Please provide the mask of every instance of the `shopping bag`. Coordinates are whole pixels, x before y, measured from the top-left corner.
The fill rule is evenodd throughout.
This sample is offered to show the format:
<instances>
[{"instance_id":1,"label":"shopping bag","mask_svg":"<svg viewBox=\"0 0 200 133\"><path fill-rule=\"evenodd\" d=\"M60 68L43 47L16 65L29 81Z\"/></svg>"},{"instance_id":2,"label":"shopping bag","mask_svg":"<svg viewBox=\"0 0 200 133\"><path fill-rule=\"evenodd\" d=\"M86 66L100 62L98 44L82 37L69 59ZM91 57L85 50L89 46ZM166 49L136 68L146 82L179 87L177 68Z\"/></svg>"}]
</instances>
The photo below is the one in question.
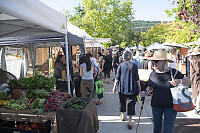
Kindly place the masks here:
<instances>
[{"instance_id":1,"label":"shopping bag","mask_svg":"<svg viewBox=\"0 0 200 133\"><path fill-rule=\"evenodd\" d=\"M170 88L173 100L173 109L178 112L186 112L194 109L194 106L192 102L192 96L190 95L193 95L189 92L188 87L182 84L179 84L178 86L171 88Z\"/></svg>"},{"instance_id":2,"label":"shopping bag","mask_svg":"<svg viewBox=\"0 0 200 133\"><path fill-rule=\"evenodd\" d=\"M96 94L101 94L103 91L104 93L103 82L101 79L97 79L95 82L95 90Z\"/></svg>"},{"instance_id":3,"label":"shopping bag","mask_svg":"<svg viewBox=\"0 0 200 133\"><path fill-rule=\"evenodd\" d=\"M194 109L194 106L192 102L192 95L189 91L188 88L189 87L182 84L178 84L177 86L170 88L173 100L173 109L178 112L186 112ZM170 71L172 80L174 80L176 76L176 74L178 73L177 69L174 75L172 73L172 68Z\"/></svg>"}]
</instances>

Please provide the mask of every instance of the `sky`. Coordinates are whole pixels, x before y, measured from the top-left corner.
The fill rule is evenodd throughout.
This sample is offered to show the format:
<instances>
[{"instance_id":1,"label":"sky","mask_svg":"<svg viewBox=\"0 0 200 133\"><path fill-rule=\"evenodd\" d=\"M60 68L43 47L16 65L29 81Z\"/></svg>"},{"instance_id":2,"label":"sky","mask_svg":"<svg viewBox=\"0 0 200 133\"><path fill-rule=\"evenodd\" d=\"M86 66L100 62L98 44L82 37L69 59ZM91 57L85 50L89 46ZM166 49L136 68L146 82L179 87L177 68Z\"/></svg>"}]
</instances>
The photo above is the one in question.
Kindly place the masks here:
<instances>
[{"instance_id":1,"label":"sky","mask_svg":"<svg viewBox=\"0 0 200 133\"><path fill-rule=\"evenodd\" d=\"M174 19L174 17L169 18L165 12L166 9L170 9L173 7L172 2L172 0L133 0L133 10L135 10L134 16L135 18L135 20L161 21L173 21ZM77 7L81 2L81 0L39 0L43 2L45 2L44 3L60 12L62 12L67 9L68 11L72 12L74 11L74 7Z\"/></svg>"}]
</instances>

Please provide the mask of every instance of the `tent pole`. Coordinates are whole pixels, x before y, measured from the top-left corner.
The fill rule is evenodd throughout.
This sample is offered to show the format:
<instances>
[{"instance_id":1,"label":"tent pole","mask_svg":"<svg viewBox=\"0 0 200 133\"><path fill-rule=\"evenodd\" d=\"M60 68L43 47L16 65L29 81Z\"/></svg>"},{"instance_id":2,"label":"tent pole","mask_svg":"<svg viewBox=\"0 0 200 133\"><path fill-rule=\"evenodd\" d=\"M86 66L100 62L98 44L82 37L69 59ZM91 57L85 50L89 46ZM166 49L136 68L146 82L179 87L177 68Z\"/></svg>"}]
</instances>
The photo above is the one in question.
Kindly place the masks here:
<instances>
[{"instance_id":1,"label":"tent pole","mask_svg":"<svg viewBox=\"0 0 200 133\"><path fill-rule=\"evenodd\" d=\"M66 32L65 38L65 43L66 57L66 67L67 75L68 89L68 93L71 94L70 85L69 71L69 60L68 53L69 55L68 50L68 41L67 34ZM67 16L66 18L66 30L67 32Z\"/></svg>"},{"instance_id":2,"label":"tent pole","mask_svg":"<svg viewBox=\"0 0 200 133\"><path fill-rule=\"evenodd\" d=\"M36 70L35 72L36 66L35 68L36 58L36 48L31 45L30 51L31 55L31 59L33 70L33 74L35 77L36 74Z\"/></svg>"},{"instance_id":3,"label":"tent pole","mask_svg":"<svg viewBox=\"0 0 200 133\"><path fill-rule=\"evenodd\" d=\"M1 66L3 70L7 71L6 62L6 56L5 51L5 47L4 46L0 49L2 49L1 62Z\"/></svg>"},{"instance_id":4,"label":"tent pole","mask_svg":"<svg viewBox=\"0 0 200 133\"><path fill-rule=\"evenodd\" d=\"M21 54L22 58L21 67L20 74L20 78L21 78L25 77L24 72L24 59L25 51L23 47L22 50L22 56Z\"/></svg>"}]
</instances>

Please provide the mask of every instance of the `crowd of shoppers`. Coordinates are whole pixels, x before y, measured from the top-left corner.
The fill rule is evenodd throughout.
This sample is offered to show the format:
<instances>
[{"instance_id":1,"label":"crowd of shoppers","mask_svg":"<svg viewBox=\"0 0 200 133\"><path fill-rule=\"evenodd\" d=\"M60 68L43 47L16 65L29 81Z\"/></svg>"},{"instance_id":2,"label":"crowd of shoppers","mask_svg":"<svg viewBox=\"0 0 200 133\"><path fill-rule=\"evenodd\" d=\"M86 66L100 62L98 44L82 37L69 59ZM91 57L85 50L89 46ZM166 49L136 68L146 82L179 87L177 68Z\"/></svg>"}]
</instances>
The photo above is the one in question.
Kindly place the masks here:
<instances>
[{"instance_id":1,"label":"crowd of shoppers","mask_svg":"<svg viewBox=\"0 0 200 133\"><path fill-rule=\"evenodd\" d=\"M172 94L171 93L170 88L177 85L181 83L185 85L190 86L190 82L191 83L193 102L195 106L195 110L197 114L200 114L200 70L200 47L195 48L192 52L187 55L187 71L186 75L182 74L177 68L177 64L180 60L180 51L177 51L176 48L172 48L168 51L162 50L153 51L149 50L140 52L137 51L125 50L118 45L111 49L107 49L103 51L98 52L98 56L96 60L90 52L82 56L79 60L79 70L81 78L80 93L82 97L86 97L93 98L95 94L95 88L94 83L100 76L107 85L111 82L110 77L111 70L115 72L115 80L113 88L113 93L118 92L120 109L120 117L122 121L126 120L126 113L128 116L128 127L130 130L133 126L132 116L136 114L135 109L135 105L137 101L137 96L145 97L151 95L152 95L151 101L152 113L153 115L154 133L173 133L173 129L176 118L177 112L173 108ZM55 77L61 77L61 72L63 68L63 56L59 55L56 62L55 67ZM139 69L145 70L152 70L146 82L140 80ZM97 95L97 105L101 104L103 99L103 93ZM175 75L174 79L172 79L171 75Z\"/></svg>"}]
</instances>

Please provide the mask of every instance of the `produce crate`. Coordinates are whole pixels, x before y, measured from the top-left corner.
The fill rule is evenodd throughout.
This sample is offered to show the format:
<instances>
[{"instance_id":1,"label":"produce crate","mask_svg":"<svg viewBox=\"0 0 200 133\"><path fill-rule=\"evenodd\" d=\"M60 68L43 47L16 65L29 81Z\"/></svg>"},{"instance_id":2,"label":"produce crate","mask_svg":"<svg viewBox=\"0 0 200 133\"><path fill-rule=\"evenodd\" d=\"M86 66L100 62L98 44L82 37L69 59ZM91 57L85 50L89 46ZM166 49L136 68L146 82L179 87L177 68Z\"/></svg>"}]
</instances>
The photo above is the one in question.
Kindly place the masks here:
<instances>
[{"instance_id":1,"label":"produce crate","mask_svg":"<svg viewBox=\"0 0 200 133\"><path fill-rule=\"evenodd\" d=\"M1 107L0 110L0 120L9 121L13 121L22 122L26 121L27 122L38 123L42 123L46 122L50 123L51 127L52 133L57 133L56 115L56 112L44 112L44 113L39 115L35 114L34 114L29 110L19 111L21 110L15 110L4 108ZM3 126L1 127L5 127L7 126ZM40 133L44 133L46 132L42 132Z\"/></svg>"},{"instance_id":2,"label":"produce crate","mask_svg":"<svg viewBox=\"0 0 200 133\"><path fill-rule=\"evenodd\" d=\"M14 128L6 127L0 127L0 133L38 133L38 131L30 130L26 130Z\"/></svg>"},{"instance_id":3,"label":"produce crate","mask_svg":"<svg viewBox=\"0 0 200 133\"><path fill-rule=\"evenodd\" d=\"M97 133L97 131L99 128L99 124L97 112L96 105L96 103L94 99L82 98L72 98L75 99L80 99L86 101L88 104L85 108L84 110L76 110L61 108L57 109L56 113L56 117L58 130L59 133Z\"/></svg>"},{"instance_id":4,"label":"produce crate","mask_svg":"<svg viewBox=\"0 0 200 133\"><path fill-rule=\"evenodd\" d=\"M29 130L17 128L15 126L15 122L13 121L7 121L1 120L0 123L0 133L50 133L51 129L51 121L48 121L44 123L39 123L40 127L36 130L33 130L29 129ZM32 123L28 122L16 122L16 125L24 123L26 123L30 125Z\"/></svg>"}]
</instances>

